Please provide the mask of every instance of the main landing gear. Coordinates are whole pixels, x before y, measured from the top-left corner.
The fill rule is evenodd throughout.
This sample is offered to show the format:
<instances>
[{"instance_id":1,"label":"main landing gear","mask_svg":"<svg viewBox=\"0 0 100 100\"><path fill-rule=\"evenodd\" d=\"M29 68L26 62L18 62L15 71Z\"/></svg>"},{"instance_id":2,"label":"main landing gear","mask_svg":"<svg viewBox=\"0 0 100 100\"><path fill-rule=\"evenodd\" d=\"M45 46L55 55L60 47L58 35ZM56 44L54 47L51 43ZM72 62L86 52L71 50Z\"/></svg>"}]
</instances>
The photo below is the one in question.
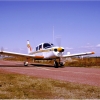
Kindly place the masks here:
<instances>
[{"instance_id":1,"label":"main landing gear","mask_svg":"<svg viewBox=\"0 0 100 100\"><path fill-rule=\"evenodd\" d=\"M28 66L28 62L25 61L24 64L24 66Z\"/></svg>"},{"instance_id":2,"label":"main landing gear","mask_svg":"<svg viewBox=\"0 0 100 100\"><path fill-rule=\"evenodd\" d=\"M28 66L29 62L29 58L26 58L26 61L24 62L24 66Z\"/></svg>"},{"instance_id":3,"label":"main landing gear","mask_svg":"<svg viewBox=\"0 0 100 100\"><path fill-rule=\"evenodd\" d=\"M59 65L57 61L55 59L54 63L54 67L57 68L59 67Z\"/></svg>"},{"instance_id":4,"label":"main landing gear","mask_svg":"<svg viewBox=\"0 0 100 100\"><path fill-rule=\"evenodd\" d=\"M57 60L54 60L54 67L56 68L64 66L64 63L62 62L60 62L60 59L58 63Z\"/></svg>"}]
</instances>

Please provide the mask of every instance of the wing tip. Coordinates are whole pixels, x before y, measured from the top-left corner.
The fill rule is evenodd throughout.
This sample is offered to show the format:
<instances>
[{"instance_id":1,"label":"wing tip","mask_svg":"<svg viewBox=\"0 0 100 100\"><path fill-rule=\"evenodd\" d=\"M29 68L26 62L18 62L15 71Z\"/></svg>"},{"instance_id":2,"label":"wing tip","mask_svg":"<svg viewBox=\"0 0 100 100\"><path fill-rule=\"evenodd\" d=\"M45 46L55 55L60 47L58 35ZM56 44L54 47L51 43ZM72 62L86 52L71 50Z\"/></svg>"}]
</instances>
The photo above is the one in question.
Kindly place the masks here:
<instances>
[{"instance_id":1,"label":"wing tip","mask_svg":"<svg viewBox=\"0 0 100 100\"><path fill-rule=\"evenodd\" d=\"M92 54L95 54L95 52L92 52Z\"/></svg>"}]
</instances>

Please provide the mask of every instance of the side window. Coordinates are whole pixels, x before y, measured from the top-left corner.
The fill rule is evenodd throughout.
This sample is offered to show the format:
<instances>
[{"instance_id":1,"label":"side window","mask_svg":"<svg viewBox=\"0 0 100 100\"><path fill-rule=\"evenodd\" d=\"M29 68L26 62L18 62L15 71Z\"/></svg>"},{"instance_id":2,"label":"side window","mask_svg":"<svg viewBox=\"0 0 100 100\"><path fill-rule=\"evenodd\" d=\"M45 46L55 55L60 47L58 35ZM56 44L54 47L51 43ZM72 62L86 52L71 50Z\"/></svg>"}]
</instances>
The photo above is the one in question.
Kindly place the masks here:
<instances>
[{"instance_id":1,"label":"side window","mask_svg":"<svg viewBox=\"0 0 100 100\"><path fill-rule=\"evenodd\" d=\"M43 44L43 48L47 49L46 48L46 44Z\"/></svg>"},{"instance_id":2,"label":"side window","mask_svg":"<svg viewBox=\"0 0 100 100\"><path fill-rule=\"evenodd\" d=\"M36 47L36 51L38 51L38 47Z\"/></svg>"},{"instance_id":3,"label":"side window","mask_svg":"<svg viewBox=\"0 0 100 100\"><path fill-rule=\"evenodd\" d=\"M39 50L41 50L42 49L42 45L39 45Z\"/></svg>"}]
</instances>

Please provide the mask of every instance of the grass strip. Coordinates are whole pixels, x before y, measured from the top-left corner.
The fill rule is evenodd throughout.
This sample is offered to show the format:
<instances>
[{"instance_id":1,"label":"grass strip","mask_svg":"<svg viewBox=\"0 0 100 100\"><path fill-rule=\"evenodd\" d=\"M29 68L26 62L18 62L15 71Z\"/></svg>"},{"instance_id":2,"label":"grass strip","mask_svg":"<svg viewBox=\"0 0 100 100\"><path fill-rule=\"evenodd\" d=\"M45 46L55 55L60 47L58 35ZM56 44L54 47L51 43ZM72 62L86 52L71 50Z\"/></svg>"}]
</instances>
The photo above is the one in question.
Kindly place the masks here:
<instances>
[{"instance_id":1,"label":"grass strip","mask_svg":"<svg viewBox=\"0 0 100 100\"><path fill-rule=\"evenodd\" d=\"M100 87L93 86L80 84L73 83L61 81L59 81L51 79L43 79L29 76L25 75L15 74L10 73L0 72L0 99L100 99Z\"/></svg>"}]
</instances>

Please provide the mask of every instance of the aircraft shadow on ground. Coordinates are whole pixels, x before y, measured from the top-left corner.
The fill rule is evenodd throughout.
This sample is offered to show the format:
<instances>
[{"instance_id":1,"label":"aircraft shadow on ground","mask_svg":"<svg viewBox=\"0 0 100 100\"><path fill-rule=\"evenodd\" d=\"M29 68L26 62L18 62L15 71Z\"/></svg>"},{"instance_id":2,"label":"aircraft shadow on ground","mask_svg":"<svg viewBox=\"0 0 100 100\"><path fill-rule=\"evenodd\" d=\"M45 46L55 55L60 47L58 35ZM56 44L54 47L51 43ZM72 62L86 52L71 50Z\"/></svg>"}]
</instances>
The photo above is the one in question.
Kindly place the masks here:
<instances>
[{"instance_id":1,"label":"aircraft shadow on ground","mask_svg":"<svg viewBox=\"0 0 100 100\"><path fill-rule=\"evenodd\" d=\"M38 66L36 67L40 66L43 67L41 66L49 67L53 67L53 65L49 65L37 64L30 64L33 66Z\"/></svg>"},{"instance_id":2,"label":"aircraft shadow on ground","mask_svg":"<svg viewBox=\"0 0 100 100\"><path fill-rule=\"evenodd\" d=\"M30 64L37 67L51 67L55 68L54 65L49 65L37 64ZM64 66L60 66L57 68L64 68Z\"/></svg>"},{"instance_id":3,"label":"aircraft shadow on ground","mask_svg":"<svg viewBox=\"0 0 100 100\"><path fill-rule=\"evenodd\" d=\"M1 64L0 67L41 67L39 66L44 67L54 67L52 65L48 65L36 64L31 64L27 66L25 66L22 64L17 64L9 65L11 64L5 65Z\"/></svg>"}]
</instances>

